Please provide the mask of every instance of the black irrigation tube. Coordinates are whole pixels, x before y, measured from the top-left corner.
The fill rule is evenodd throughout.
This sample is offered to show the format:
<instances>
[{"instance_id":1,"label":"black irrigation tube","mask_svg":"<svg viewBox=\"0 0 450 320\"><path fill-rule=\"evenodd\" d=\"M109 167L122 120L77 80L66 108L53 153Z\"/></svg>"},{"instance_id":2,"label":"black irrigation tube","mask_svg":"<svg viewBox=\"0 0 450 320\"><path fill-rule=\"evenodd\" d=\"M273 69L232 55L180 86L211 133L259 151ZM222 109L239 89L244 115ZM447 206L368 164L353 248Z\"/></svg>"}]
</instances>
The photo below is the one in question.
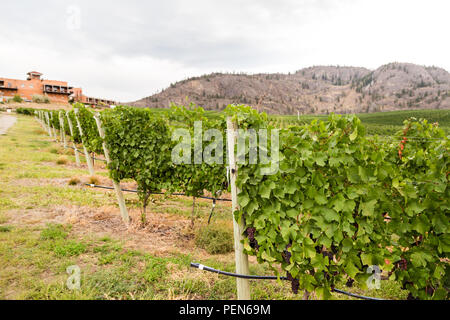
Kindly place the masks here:
<instances>
[{"instance_id":1,"label":"black irrigation tube","mask_svg":"<svg viewBox=\"0 0 450 320\"><path fill-rule=\"evenodd\" d=\"M344 291L339 289L334 288L333 291L337 293L343 294L349 296L365 300L381 301L385 299L382 299L371 297L364 296L356 294L349 292Z\"/></svg>"},{"instance_id":2,"label":"black irrigation tube","mask_svg":"<svg viewBox=\"0 0 450 320\"><path fill-rule=\"evenodd\" d=\"M206 199L210 200L217 201L231 202L232 200L229 199L215 198L204 196L197 196L196 198ZM114 190L114 188L112 187L107 186L103 186L92 184L85 183L84 185L89 186L94 188L98 188L110 190ZM138 190L122 189L120 190L127 192L138 193ZM182 193L172 193L167 195L182 196L186 196L186 194ZM154 194L163 195L166 193L158 192L153 192L149 194Z\"/></svg>"},{"instance_id":3,"label":"black irrigation tube","mask_svg":"<svg viewBox=\"0 0 450 320\"><path fill-rule=\"evenodd\" d=\"M279 278L275 276L267 276L249 275L245 275L228 272L219 270L197 263L191 262L190 265L191 267L200 269L201 270L205 270L210 272L228 276L252 280L276 280ZM278 279L284 280L288 280L287 277L281 277Z\"/></svg>"},{"instance_id":4,"label":"black irrigation tube","mask_svg":"<svg viewBox=\"0 0 450 320\"><path fill-rule=\"evenodd\" d=\"M245 275L228 272L223 271L219 270L197 263L191 262L190 265L191 267L196 268L207 271L227 276L252 280L278 280L276 279L285 280L290 280L286 277L266 276L249 275ZM349 296L365 300L369 300L380 301L384 299L369 297L352 293L338 289L333 288L332 291Z\"/></svg>"},{"instance_id":5,"label":"black irrigation tube","mask_svg":"<svg viewBox=\"0 0 450 320\"><path fill-rule=\"evenodd\" d=\"M95 188L105 189L110 190L114 190L114 188L113 187L105 186L100 186L98 185L85 183L84 185L89 186ZM125 189L120 189L123 191L128 192L137 193L137 190Z\"/></svg>"}]
</instances>

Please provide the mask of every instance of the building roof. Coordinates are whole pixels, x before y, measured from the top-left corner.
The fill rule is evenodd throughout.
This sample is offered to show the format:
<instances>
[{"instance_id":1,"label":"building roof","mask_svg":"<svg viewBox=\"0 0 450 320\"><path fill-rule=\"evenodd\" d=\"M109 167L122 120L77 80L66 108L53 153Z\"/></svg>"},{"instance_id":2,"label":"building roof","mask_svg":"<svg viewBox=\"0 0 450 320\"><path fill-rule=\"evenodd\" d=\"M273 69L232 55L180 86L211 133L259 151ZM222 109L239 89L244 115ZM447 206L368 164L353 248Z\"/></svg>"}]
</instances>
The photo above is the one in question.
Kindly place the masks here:
<instances>
[{"instance_id":1,"label":"building roof","mask_svg":"<svg viewBox=\"0 0 450 320\"><path fill-rule=\"evenodd\" d=\"M42 73L35 71L31 71L26 74L28 75L32 74L37 75L44 75Z\"/></svg>"}]
</instances>

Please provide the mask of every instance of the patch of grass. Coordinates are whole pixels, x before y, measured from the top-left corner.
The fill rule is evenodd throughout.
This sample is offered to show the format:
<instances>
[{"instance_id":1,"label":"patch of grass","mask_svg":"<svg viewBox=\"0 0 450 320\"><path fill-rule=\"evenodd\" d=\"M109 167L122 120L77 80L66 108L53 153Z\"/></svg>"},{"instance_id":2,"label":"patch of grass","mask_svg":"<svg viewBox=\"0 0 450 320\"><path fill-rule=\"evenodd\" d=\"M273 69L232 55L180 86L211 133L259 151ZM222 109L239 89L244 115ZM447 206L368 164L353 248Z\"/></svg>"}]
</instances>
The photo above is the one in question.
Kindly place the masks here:
<instances>
[{"instance_id":1,"label":"patch of grass","mask_svg":"<svg viewBox=\"0 0 450 320\"><path fill-rule=\"evenodd\" d=\"M5 198L0 198L0 208L3 209L9 209L16 208L18 207L16 203L9 199ZM0 220L1 222L1 218L0 216Z\"/></svg>"},{"instance_id":2,"label":"patch of grass","mask_svg":"<svg viewBox=\"0 0 450 320\"><path fill-rule=\"evenodd\" d=\"M68 161L67 157L63 156L61 157L60 157L56 160L56 164L61 165L67 164L68 162Z\"/></svg>"},{"instance_id":3,"label":"patch of grass","mask_svg":"<svg viewBox=\"0 0 450 320\"><path fill-rule=\"evenodd\" d=\"M5 196L14 201L14 206L10 206L11 208L22 207L30 207L37 208L48 207L54 205L66 205L71 204L83 206L97 207L105 205L116 205L113 193L102 193L93 189L79 188L75 188L68 186L49 185L39 186L20 186L9 184L9 190L0 196ZM2 183L0 181L0 188Z\"/></svg>"},{"instance_id":4,"label":"patch of grass","mask_svg":"<svg viewBox=\"0 0 450 320\"><path fill-rule=\"evenodd\" d=\"M12 177L20 179L21 178L69 178L75 175L82 175L86 173L86 171L81 169L77 169L62 167L54 166L53 162L56 161L54 157L48 159L45 155L41 155L37 161L45 160L46 161L51 161L53 165L41 165L25 163L15 164L14 165L10 164L9 166L11 171L9 171Z\"/></svg>"},{"instance_id":5,"label":"patch of grass","mask_svg":"<svg viewBox=\"0 0 450 320\"><path fill-rule=\"evenodd\" d=\"M208 253L213 254L218 254L230 252L233 250L233 234L231 230L225 226L216 223L205 227L198 229L195 236L195 244L199 247L205 249Z\"/></svg>"},{"instance_id":6,"label":"patch of grass","mask_svg":"<svg viewBox=\"0 0 450 320\"><path fill-rule=\"evenodd\" d=\"M53 251L57 256L64 257L78 256L79 255L86 252L87 248L87 246L85 243L79 242L73 240L69 240L69 241L62 242L58 242L54 243L53 247Z\"/></svg>"},{"instance_id":7,"label":"patch of grass","mask_svg":"<svg viewBox=\"0 0 450 320\"><path fill-rule=\"evenodd\" d=\"M49 152L53 154L66 155L74 155L73 150L71 149L66 149L62 147L51 147L49 150Z\"/></svg>"},{"instance_id":8,"label":"patch of grass","mask_svg":"<svg viewBox=\"0 0 450 320\"><path fill-rule=\"evenodd\" d=\"M121 250L122 248L122 246L120 244L116 243L108 243L94 248L93 250L95 253L99 253L106 254L112 252L117 252Z\"/></svg>"},{"instance_id":9,"label":"patch of grass","mask_svg":"<svg viewBox=\"0 0 450 320\"><path fill-rule=\"evenodd\" d=\"M200 279L191 279L187 279L179 280L171 282L171 286L174 294L182 296L182 297L192 295L208 296L212 294L210 286L207 282Z\"/></svg>"},{"instance_id":10,"label":"patch of grass","mask_svg":"<svg viewBox=\"0 0 450 320\"><path fill-rule=\"evenodd\" d=\"M147 257L147 261L145 269L142 275L145 280L150 283L154 282L163 281L161 280L165 277L167 270L167 261L161 258Z\"/></svg>"},{"instance_id":11,"label":"patch of grass","mask_svg":"<svg viewBox=\"0 0 450 320\"><path fill-rule=\"evenodd\" d=\"M75 155L74 154L74 150L70 149L66 149L63 154L71 156Z\"/></svg>"},{"instance_id":12,"label":"patch of grass","mask_svg":"<svg viewBox=\"0 0 450 320\"><path fill-rule=\"evenodd\" d=\"M403 128L403 121L411 117L427 119L429 123L433 123L438 122L440 127L448 133L450 132L450 110L442 110L427 109L423 110L405 110L384 112L368 113L360 113L355 115L359 117L366 129L367 134L391 135ZM327 120L328 115L307 115L301 116L299 121L297 120L297 116L288 115L290 116L271 115L270 119L281 121L281 123L289 122L295 122L296 124L309 123L313 120Z\"/></svg>"},{"instance_id":13,"label":"patch of grass","mask_svg":"<svg viewBox=\"0 0 450 320\"><path fill-rule=\"evenodd\" d=\"M402 289L400 284L394 281L390 280L381 280L380 283L380 289L362 289L360 285L355 281L351 287L345 285L344 280L336 285L339 289L349 292L372 297L384 299L390 299L394 300L401 299L406 300L408 296L408 291ZM357 298L353 298L348 296L335 293L337 294L333 294L335 298L349 300L354 299L358 300Z\"/></svg>"},{"instance_id":14,"label":"patch of grass","mask_svg":"<svg viewBox=\"0 0 450 320\"><path fill-rule=\"evenodd\" d=\"M72 177L69 181L68 184L72 186L77 185L81 183L81 180L80 179L76 177Z\"/></svg>"},{"instance_id":15,"label":"patch of grass","mask_svg":"<svg viewBox=\"0 0 450 320\"><path fill-rule=\"evenodd\" d=\"M186 267L184 266L189 266L190 264L193 260L192 256L190 254L184 255L186 254L175 254L174 256L170 258L170 262L175 264L182 268Z\"/></svg>"},{"instance_id":16,"label":"patch of grass","mask_svg":"<svg viewBox=\"0 0 450 320\"><path fill-rule=\"evenodd\" d=\"M110 253L101 255L98 259L98 264L101 265L111 264L112 262L118 258L118 254L114 252Z\"/></svg>"},{"instance_id":17,"label":"patch of grass","mask_svg":"<svg viewBox=\"0 0 450 320\"><path fill-rule=\"evenodd\" d=\"M0 232L9 232L13 229L12 228L11 226L0 226Z\"/></svg>"},{"instance_id":18,"label":"patch of grass","mask_svg":"<svg viewBox=\"0 0 450 320\"><path fill-rule=\"evenodd\" d=\"M138 259L136 259L143 256L143 254L141 252L133 250L129 250L124 253L121 253L118 257L123 263L129 267L132 267L136 265Z\"/></svg>"},{"instance_id":19,"label":"patch of grass","mask_svg":"<svg viewBox=\"0 0 450 320\"><path fill-rule=\"evenodd\" d=\"M133 273L127 274L117 269L112 270L102 270L94 274L87 276L83 285L84 290L89 290L90 287L95 295L95 299L134 299L138 297L141 299L154 299L154 293L153 288L147 286L136 279L135 278Z\"/></svg>"},{"instance_id":20,"label":"patch of grass","mask_svg":"<svg viewBox=\"0 0 450 320\"><path fill-rule=\"evenodd\" d=\"M0 213L0 224L6 223L9 219L5 214Z\"/></svg>"},{"instance_id":21,"label":"patch of grass","mask_svg":"<svg viewBox=\"0 0 450 320\"><path fill-rule=\"evenodd\" d=\"M88 180L89 185L90 184L99 185L100 183L100 181L98 177L96 176L90 176Z\"/></svg>"},{"instance_id":22,"label":"patch of grass","mask_svg":"<svg viewBox=\"0 0 450 320\"><path fill-rule=\"evenodd\" d=\"M100 265L104 265L113 263L115 260L121 258L123 261L122 256L126 259L129 257L125 257L126 255L127 254L123 255L119 253L122 249L122 248L121 244L110 239L111 240L105 241L99 240L106 244L104 244L93 248L93 252L96 253L101 253L101 254L98 259L98 264Z\"/></svg>"},{"instance_id":23,"label":"patch of grass","mask_svg":"<svg viewBox=\"0 0 450 320\"><path fill-rule=\"evenodd\" d=\"M66 239L68 235L63 225L57 224L47 224L47 227L41 231L40 239L44 240L59 240Z\"/></svg>"}]
</instances>

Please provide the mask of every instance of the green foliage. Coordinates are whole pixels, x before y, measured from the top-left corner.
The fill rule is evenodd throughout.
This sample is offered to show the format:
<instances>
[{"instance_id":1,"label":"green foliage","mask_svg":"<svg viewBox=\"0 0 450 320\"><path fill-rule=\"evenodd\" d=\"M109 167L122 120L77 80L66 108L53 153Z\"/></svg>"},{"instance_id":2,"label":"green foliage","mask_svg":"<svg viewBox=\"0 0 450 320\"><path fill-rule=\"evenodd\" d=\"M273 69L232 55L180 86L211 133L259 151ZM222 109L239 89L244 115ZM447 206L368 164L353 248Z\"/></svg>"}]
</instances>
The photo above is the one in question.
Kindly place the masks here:
<instances>
[{"instance_id":1,"label":"green foliage","mask_svg":"<svg viewBox=\"0 0 450 320\"><path fill-rule=\"evenodd\" d=\"M323 298L329 297L331 290L338 281L354 279L364 286L369 276L366 272L369 265L377 265L390 272L407 288L414 297L425 298L445 298L444 278L448 273L448 263L441 260L447 257L449 251L448 180L448 140L441 129L430 125L424 120L404 123L410 135L417 138L405 148L403 159L398 156L398 143L387 144L372 138L370 142L360 121L355 115L346 117L331 115L326 122L314 120L311 124L288 128L280 131L280 170L276 175L262 176L258 173L261 165L246 165L239 167L237 185L241 191L238 197L242 209L235 213L236 218L243 217L246 227L245 250L262 262L270 263L276 273L278 264L291 277L293 284L307 291L315 291ZM249 123L257 124L251 128L258 129L257 115L249 113ZM402 269L402 261L406 261L407 269ZM386 265L387 258L391 263Z\"/></svg>"},{"instance_id":2,"label":"green foliage","mask_svg":"<svg viewBox=\"0 0 450 320\"><path fill-rule=\"evenodd\" d=\"M205 189L214 195L219 191L227 189L226 168L224 164L227 160L223 156L222 163L208 163L203 157L206 148L217 148L224 156L226 148L226 142L223 138L221 152L220 149L219 141L203 141L201 147L195 148L196 139L195 135L194 124L197 121L201 121L203 136L210 129L215 129L219 131L224 138L225 136L226 123L223 118L217 118L208 116L201 107L196 107L192 104L188 107L172 105L168 115L169 119L172 120L172 127L179 128L183 128L188 129L191 137L190 146L192 163L173 165L174 169L174 174L172 184L178 190L182 191L191 196L199 196L203 194ZM169 153L171 153L176 143L172 143L169 149ZM195 158L204 159L200 163L196 163Z\"/></svg>"},{"instance_id":3,"label":"green foliage","mask_svg":"<svg viewBox=\"0 0 450 320\"><path fill-rule=\"evenodd\" d=\"M221 254L231 252L233 249L233 234L231 229L223 225L216 224L212 224L201 228L197 232L195 238L195 244L199 247L205 249L208 253L213 254Z\"/></svg>"},{"instance_id":4,"label":"green foliage","mask_svg":"<svg viewBox=\"0 0 450 320\"><path fill-rule=\"evenodd\" d=\"M12 99L9 99L13 102L19 103L23 102L23 100L20 95L16 94Z\"/></svg>"},{"instance_id":5,"label":"green foliage","mask_svg":"<svg viewBox=\"0 0 450 320\"><path fill-rule=\"evenodd\" d=\"M107 110L101 113L102 124L105 132L105 141L110 153L111 162L108 166L111 178L116 181L120 181L123 179L133 179L137 182L140 199L145 199L149 192L159 191L166 187L171 187L167 182L171 180L170 151L170 131L165 121L158 117L153 116L148 110L126 107L116 107L115 109Z\"/></svg>"},{"instance_id":6,"label":"green foliage","mask_svg":"<svg viewBox=\"0 0 450 320\"><path fill-rule=\"evenodd\" d=\"M80 143L82 142L81 137L78 126L76 121L75 114L75 113L72 109L68 114L72 124L72 128L73 132L72 138L75 143ZM70 129L68 121L67 116L64 116L64 123L66 130L66 134L70 134Z\"/></svg>"},{"instance_id":7,"label":"green foliage","mask_svg":"<svg viewBox=\"0 0 450 320\"><path fill-rule=\"evenodd\" d=\"M12 229L12 227L10 226L0 226L0 232L5 232L3 233L7 232L10 232Z\"/></svg>"},{"instance_id":8,"label":"green foliage","mask_svg":"<svg viewBox=\"0 0 450 320\"><path fill-rule=\"evenodd\" d=\"M402 130L403 122L411 117L427 119L431 123L439 123L439 126L447 132L447 135L450 131L450 110L441 109L441 110L428 109L424 110L408 110L384 112L366 113L356 114L366 129L366 133L369 135L376 135L393 136L397 131ZM299 121L297 116L282 116L270 115L270 123L277 128L285 128L291 125L301 125L308 124L315 119L327 121L328 115L301 115Z\"/></svg>"},{"instance_id":9,"label":"green foliage","mask_svg":"<svg viewBox=\"0 0 450 320\"><path fill-rule=\"evenodd\" d=\"M17 108L16 111L19 114L29 115L33 115L35 114L35 110L33 108L29 108L19 107L21 108Z\"/></svg>"},{"instance_id":10,"label":"green foliage","mask_svg":"<svg viewBox=\"0 0 450 320\"><path fill-rule=\"evenodd\" d=\"M50 102L50 98L49 100L48 96L37 95L33 95L32 97L32 101L36 103L42 103L49 104Z\"/></svg>"},{"instance_id":11,"label":"green foliage","mask_svg":"<svg viewBox=\"0 0 450 320\"><path fill-rule=\"evenodd\" d=\"M197 151L203 153L205 147L211 145L204 143L201 149L196 151L194 147L194 121L202 121L203 133L210 128L215 128L224 131L224 121L205 117L202 108L188 108L175 106L165 112L155 112L149 109L141 109L119 106L114 109L106 110L101 113L102 122L105 132L105 141L110 153L111 162L108 166L111 178L117 181L125 179L134 179L137 183L140 197L145 207L149 193L165 191L170 192L179 191L194 196L202 195L205 189L214 194L218 191L226 188L226 167L222 164L208 164L204 162L197 164L174 164L171 157L173 148L179 141L172 141L173 127L169 125L168 120L172 121L173 126L180 127L187 129L191 135L191 156L193 160ZM214 140L211 144L218 143Z\"/></svg>"},{"instance_id":12,"label":"green foliage","mask_svg":"<svg viewBox=\"0 0 450 320\"><path fill-rule=\"evenodd\" d=\"M60 129L59 114L60 111L58 110L49 110L51 111L47 111L49 115L50 125L57 130L59 130Z\"/></svg>"},{"instance_id":13,"label":"green foliage","mask_svg":"<svg viewBox=\"0 0 450 320\"><path fill-rule=\"evenodd\" d=\"M77 115L82 131L83 135L82 139L83 143L90 152L94 152L99 154L103 153L102 144L102 140L99 135L98 129L94 118L93 117L93 113L81 103L74 104L74 108L78 109L78 113ZM77 122L75 121L72 125L76 126Z\"/></svg>"},{"instance_id":14,"label":"green foliage","mask_svg":"<svg viewBox=\"0 0 450 320\"><path fill-rule=\"evenodd\" d=\"M353 279L363 288L369 276L366 269L371 265L377 265L410 292L411 296L423 299L446 299L449 284L448 253L450 249L449 227L448 140L443 130L423 120L412 119L405 121L403 131L396 122L387 122L391 142L365 134L388 132L376 122L368 123L368 131L358 117L330 115L325 121L314 120L310 123L293 119L282 121L268 117L247 106L228 106L221 118L207 116L203 108L173 106L168 110L155 110L120 107L102 112L101 117L112 162L108 167L113 180L134 179L138 185L139 195L145 206L150 192L168 192L181 191L193 196L201 195L206 190L213 194L228 187L226 181L226 164L173 164L170 153L178 142L171 139L175 128L185 128L191 135L191 159L204 152L207 142L199 150L194 148L194 121L202 121L203 131L213 128L225 133L225 116L231 116L241 129L264 129L273 130L273 126L281 127L279 170L275 175L261 175L262 164L251 165L247 163L239 166L237 184L240 191L238 198L241 209L234 213L237 220L243 218L246 227L244 247L247 253L256 256L258 261L269 263L277 274L281 268L301 290L314 291L322 298L328 298L335 285ZM227 244L232 245L223 231L211 226L200 231L196 237L196 244L212 252L220 252ZM80 106L80 120L83 130L92 133L86 135L84 143L92 150L101 151L101 141L91 111ZM148 270L148 282L158 278ZM101 261L108 263L115 258L112 254Z\"/></svg>"},{"instance_id":15,"label":"green foliage","mask_svg":"<svg viewBox=\"0 0 450 320\"><path fill-rule=\"evenodd\" d=\"M403 148L401 156L396 156L400 146L394 143L388 146L389 162L395 164L397 169L391 175L393 199L396 203L389 212L391 219L386 232L397 235L391 255L392 261L406 261L406 265L402 263L394 269L394 277L403 283L413 296L423 299L433 296L433 298L440 299L447 297L448 280L449 276L448 262L442 260L448 258L450 248L449 219L449 207L450 191L448 187L449 161L449 143L443 131L435 125L423 120L418 121L414 118L404 122L404 130L397 134L398 139L406 137L402 142Z\"/></svg>"}]
</instances>

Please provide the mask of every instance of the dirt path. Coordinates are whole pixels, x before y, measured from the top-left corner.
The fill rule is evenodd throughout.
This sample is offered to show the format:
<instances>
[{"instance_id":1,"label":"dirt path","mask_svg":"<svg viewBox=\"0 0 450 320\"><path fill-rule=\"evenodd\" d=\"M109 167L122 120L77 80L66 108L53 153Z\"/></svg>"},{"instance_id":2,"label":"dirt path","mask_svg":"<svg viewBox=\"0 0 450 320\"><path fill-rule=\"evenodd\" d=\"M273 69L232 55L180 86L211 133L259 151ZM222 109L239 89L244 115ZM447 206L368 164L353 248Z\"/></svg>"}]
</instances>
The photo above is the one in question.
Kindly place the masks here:
<instances>
[{"instance_id":1,"label":"dirt path","mask_svg":"<svg viewBox=\"0 0 450 320\"><path fill-rule=\"evenodd\" d=\"M6 134L7 130L15 124L16 120L17 120L15 116L4 115L0 115L0 135L2 135Z\"/></svg>"}]
</instances>

